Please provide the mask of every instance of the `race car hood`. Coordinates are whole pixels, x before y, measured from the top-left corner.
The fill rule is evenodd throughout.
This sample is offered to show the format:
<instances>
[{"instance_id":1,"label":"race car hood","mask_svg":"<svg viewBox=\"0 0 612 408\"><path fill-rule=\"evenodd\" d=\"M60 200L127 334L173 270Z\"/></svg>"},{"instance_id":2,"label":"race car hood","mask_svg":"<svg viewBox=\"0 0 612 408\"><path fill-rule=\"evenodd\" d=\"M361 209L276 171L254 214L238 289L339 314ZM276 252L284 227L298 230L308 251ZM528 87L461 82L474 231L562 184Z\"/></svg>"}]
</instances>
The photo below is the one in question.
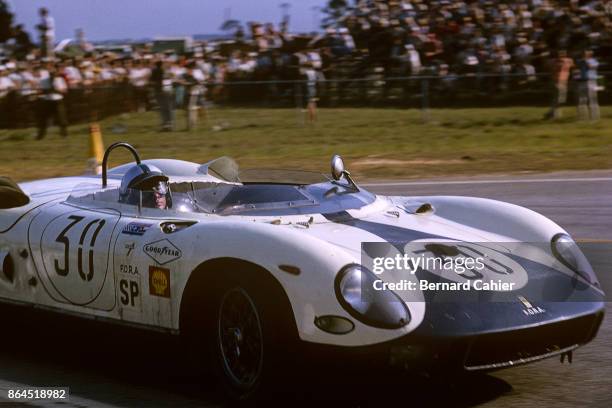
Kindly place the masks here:
<instances>
[{"instance_id":1,"label":"race car hood","mask_svg":"<svg viewBox=\"0 0 612 408\"><path fill-rule=\"evenodd\" d=\"M304 222L303 232L350 252L358 264L364 264L362 243L381 242L393 244L415 242L457 242L474 243L492 249L505 259L502 263L512 265L513 274L501 277L501 281L516 283L516 289L507 292L474 290L440 294L434 291L424 291L416 293L395 292L409 304L425 303L429 305L415 335L430 336L466 336L515 328L522 328L577 316L599 313L603 306L603 295L596 280L589 282L558 263L550 252L550 237L562 229L551 221L527 209L500 203L502 211L510 209L527 220L516 221L531 224L531 228L522 228L523 238L534 241L525 242L514 237L497 233L481 218L476 223L478 227L453 220L449 202L463 206L467 203L462 198L446 197L439 201L435 199L402 201L387 198L386 206L379 202L375 212L372 208L323 214L309 225ZM500 230L513 232L511 214L505 213L505 217L496 216L496 202L478 199L472 203L488 204L491 210L481 212L481 217L495 219ZM441 283L457 281L425 270L421 270L415 275L415 279ZM386 280L399 281L406 276L392 275ZM435 205L442 203L442 214L436 214ZM428 210L421 213L414 210L424 207Z\"/></svg>"},{"instance_id":2,"label":"race car hood","mask_svg":"<svg viewBox=\"0 0 612 408\"><path fill-rule=\"evenodd\" d=\"M429 239L444 239L471 242L500 242L511 241L515 239L493 232L480 230L437 215L433 209L420 213L415 211L422 207L431 208L431 204L426 200L413 200L400 203L384 197L380 197L375 203L362 208L321 214L311 219L307 216L294 224L306 226L303 232L334 245L338 246L354 254L360 254L362 242L390 242L395 243Z\"/></svg>"}]
</instances>

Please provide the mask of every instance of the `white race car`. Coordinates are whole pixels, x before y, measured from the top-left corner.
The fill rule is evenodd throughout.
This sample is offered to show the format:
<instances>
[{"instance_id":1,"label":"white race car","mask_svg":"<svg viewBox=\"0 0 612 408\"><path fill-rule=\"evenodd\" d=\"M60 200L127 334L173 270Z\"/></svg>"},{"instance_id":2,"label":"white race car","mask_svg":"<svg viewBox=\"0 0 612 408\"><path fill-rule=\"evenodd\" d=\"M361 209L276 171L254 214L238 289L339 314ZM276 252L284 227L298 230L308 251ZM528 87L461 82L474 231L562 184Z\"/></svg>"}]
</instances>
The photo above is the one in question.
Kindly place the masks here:
<instances>
[{"instance_id":1,"label":"white race car","mask_svg":"<svg viewBox=\"0 0 612 408\"><path fill-rule=\"evenodd\" d=\"M470 371L502 368L557 355L566 356L595 337L603 316L603 292L586 258L567 233L550 220L528 209L493 200L464 197L395 197L375 195L356 185L337 155L332 161L332 177L313 178L307 173L278 172L240 173L233 160L224 157L202 165L178 160L161 159L141 161L135 149L126 143L115 143L104 154L103 175L59 178L16 184L5 178L0 181L0 298L2 302L42 308L57 312L183 335L193 347L212 352L211 363L230 396L237 399L254 398L287 373L286 361L299 350L325 350L351 356L365 353L389 364L418 369L451 366ZM484 255L482 272L445 273L438 266L415 268L410 274L391 269L383 273L372 269L377 258L396 260L409 251L442 259L465 259L468 252ZM131 150L136 162L107 170L108 156L117 146ZM425 281L429 286L409 290L411 281Z\"/></svg>"}]
</instances>

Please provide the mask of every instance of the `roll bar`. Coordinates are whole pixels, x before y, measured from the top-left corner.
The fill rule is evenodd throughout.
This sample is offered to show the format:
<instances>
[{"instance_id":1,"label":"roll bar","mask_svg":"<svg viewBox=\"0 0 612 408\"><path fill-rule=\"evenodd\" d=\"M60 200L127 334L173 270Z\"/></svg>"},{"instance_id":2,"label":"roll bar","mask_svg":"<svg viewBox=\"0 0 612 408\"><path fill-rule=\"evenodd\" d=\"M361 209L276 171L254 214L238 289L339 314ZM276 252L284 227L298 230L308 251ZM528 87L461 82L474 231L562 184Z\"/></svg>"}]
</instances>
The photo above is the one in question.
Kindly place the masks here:
<instances>
[{"instance_id":1,"label":"roll bar","mask_svg":"<svg viewBox=\"0 0 612 408\"><path fill-rule=\"evenodd\" d=\"M116 142L107 148L104 154L102 165L102 187L105 188L107 187L107 166L108 158L112 150L119 147L123 147L131 152L136 161L137 165L141 165L141 160L139 155L135 148L131 145L125 142Z\"/></svg>"}]
</instances>

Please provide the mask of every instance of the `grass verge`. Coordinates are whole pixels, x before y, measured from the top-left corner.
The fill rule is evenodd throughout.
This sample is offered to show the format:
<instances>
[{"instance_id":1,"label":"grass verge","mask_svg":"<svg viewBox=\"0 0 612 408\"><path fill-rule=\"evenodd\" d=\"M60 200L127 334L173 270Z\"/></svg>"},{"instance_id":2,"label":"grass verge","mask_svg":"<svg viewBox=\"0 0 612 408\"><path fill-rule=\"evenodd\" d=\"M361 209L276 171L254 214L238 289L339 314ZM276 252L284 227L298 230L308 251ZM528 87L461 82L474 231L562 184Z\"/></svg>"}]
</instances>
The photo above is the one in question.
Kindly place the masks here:
<instances>
[{"instance_id":1,"label":"grass verge","mask_svg":"<svg viewBox=\"0 0 612 408\"><path fill-rule=\"evenodd\" d=\"M174 158L202 163L223 155L234 157L242 168L297 168L327 172L330 156L335 153L342 154L349 169L359 178L408 178L456 175L602 169L612 168L612 107L603 107L601 120L595 123L578 121L572 108L565 108L565 119L544 121L542 108L439 109L430 111L430 122L423 123L419 110L353 108L345 109L321 109L316 124L304 124L303 112L290 109L256 109L212 108L193 131L157 132L159 118L155 112L125 115L107 119L101 122L105 145L121 140L135 144L143 158ZM54 128L43 141L35 141L35 129L0 130L0 173L19 181L41 178L81 174L85 170L89 151L88 125L75 125L70 128L70 136L63 140ZM122 152L113 155L112 166L127 161L131 158ZM177 129L184 125L184 111L177 112Z\"/></svg>"}]
</instances>

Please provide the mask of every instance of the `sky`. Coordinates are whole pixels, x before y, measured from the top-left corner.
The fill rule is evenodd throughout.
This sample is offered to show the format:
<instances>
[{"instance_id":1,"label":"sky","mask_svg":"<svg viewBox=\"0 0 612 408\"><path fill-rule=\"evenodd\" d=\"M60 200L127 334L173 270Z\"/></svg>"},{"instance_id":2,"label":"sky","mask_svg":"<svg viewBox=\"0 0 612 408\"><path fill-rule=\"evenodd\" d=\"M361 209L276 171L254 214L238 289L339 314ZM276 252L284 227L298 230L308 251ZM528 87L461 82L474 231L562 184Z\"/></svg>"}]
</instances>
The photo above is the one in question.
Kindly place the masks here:
<instances>
[{"instance_id":1,"label":"sky","mask_svg":"<svg viewBox=\"0 0 612 408\"><path fill-rule=\"evenodd\" d=\"M290 4L289 13L291 17L290 30L300 32L309 32L315 29L315 13L312 7L325 6L327 0L6 0L15 16L16 23L22 23L32 35L36 35L35 26L39 22L38 9L43 6L48 8L56 23L56 39L73 38L76 28L83 28L87 38L92 40L152 38L156 36L176 36L198 34L212 34L220 32L219 28L227 15L236 20L243 21L280 22L282 13L279 4L285 2Z\"/></svg>"}]
</instances>

